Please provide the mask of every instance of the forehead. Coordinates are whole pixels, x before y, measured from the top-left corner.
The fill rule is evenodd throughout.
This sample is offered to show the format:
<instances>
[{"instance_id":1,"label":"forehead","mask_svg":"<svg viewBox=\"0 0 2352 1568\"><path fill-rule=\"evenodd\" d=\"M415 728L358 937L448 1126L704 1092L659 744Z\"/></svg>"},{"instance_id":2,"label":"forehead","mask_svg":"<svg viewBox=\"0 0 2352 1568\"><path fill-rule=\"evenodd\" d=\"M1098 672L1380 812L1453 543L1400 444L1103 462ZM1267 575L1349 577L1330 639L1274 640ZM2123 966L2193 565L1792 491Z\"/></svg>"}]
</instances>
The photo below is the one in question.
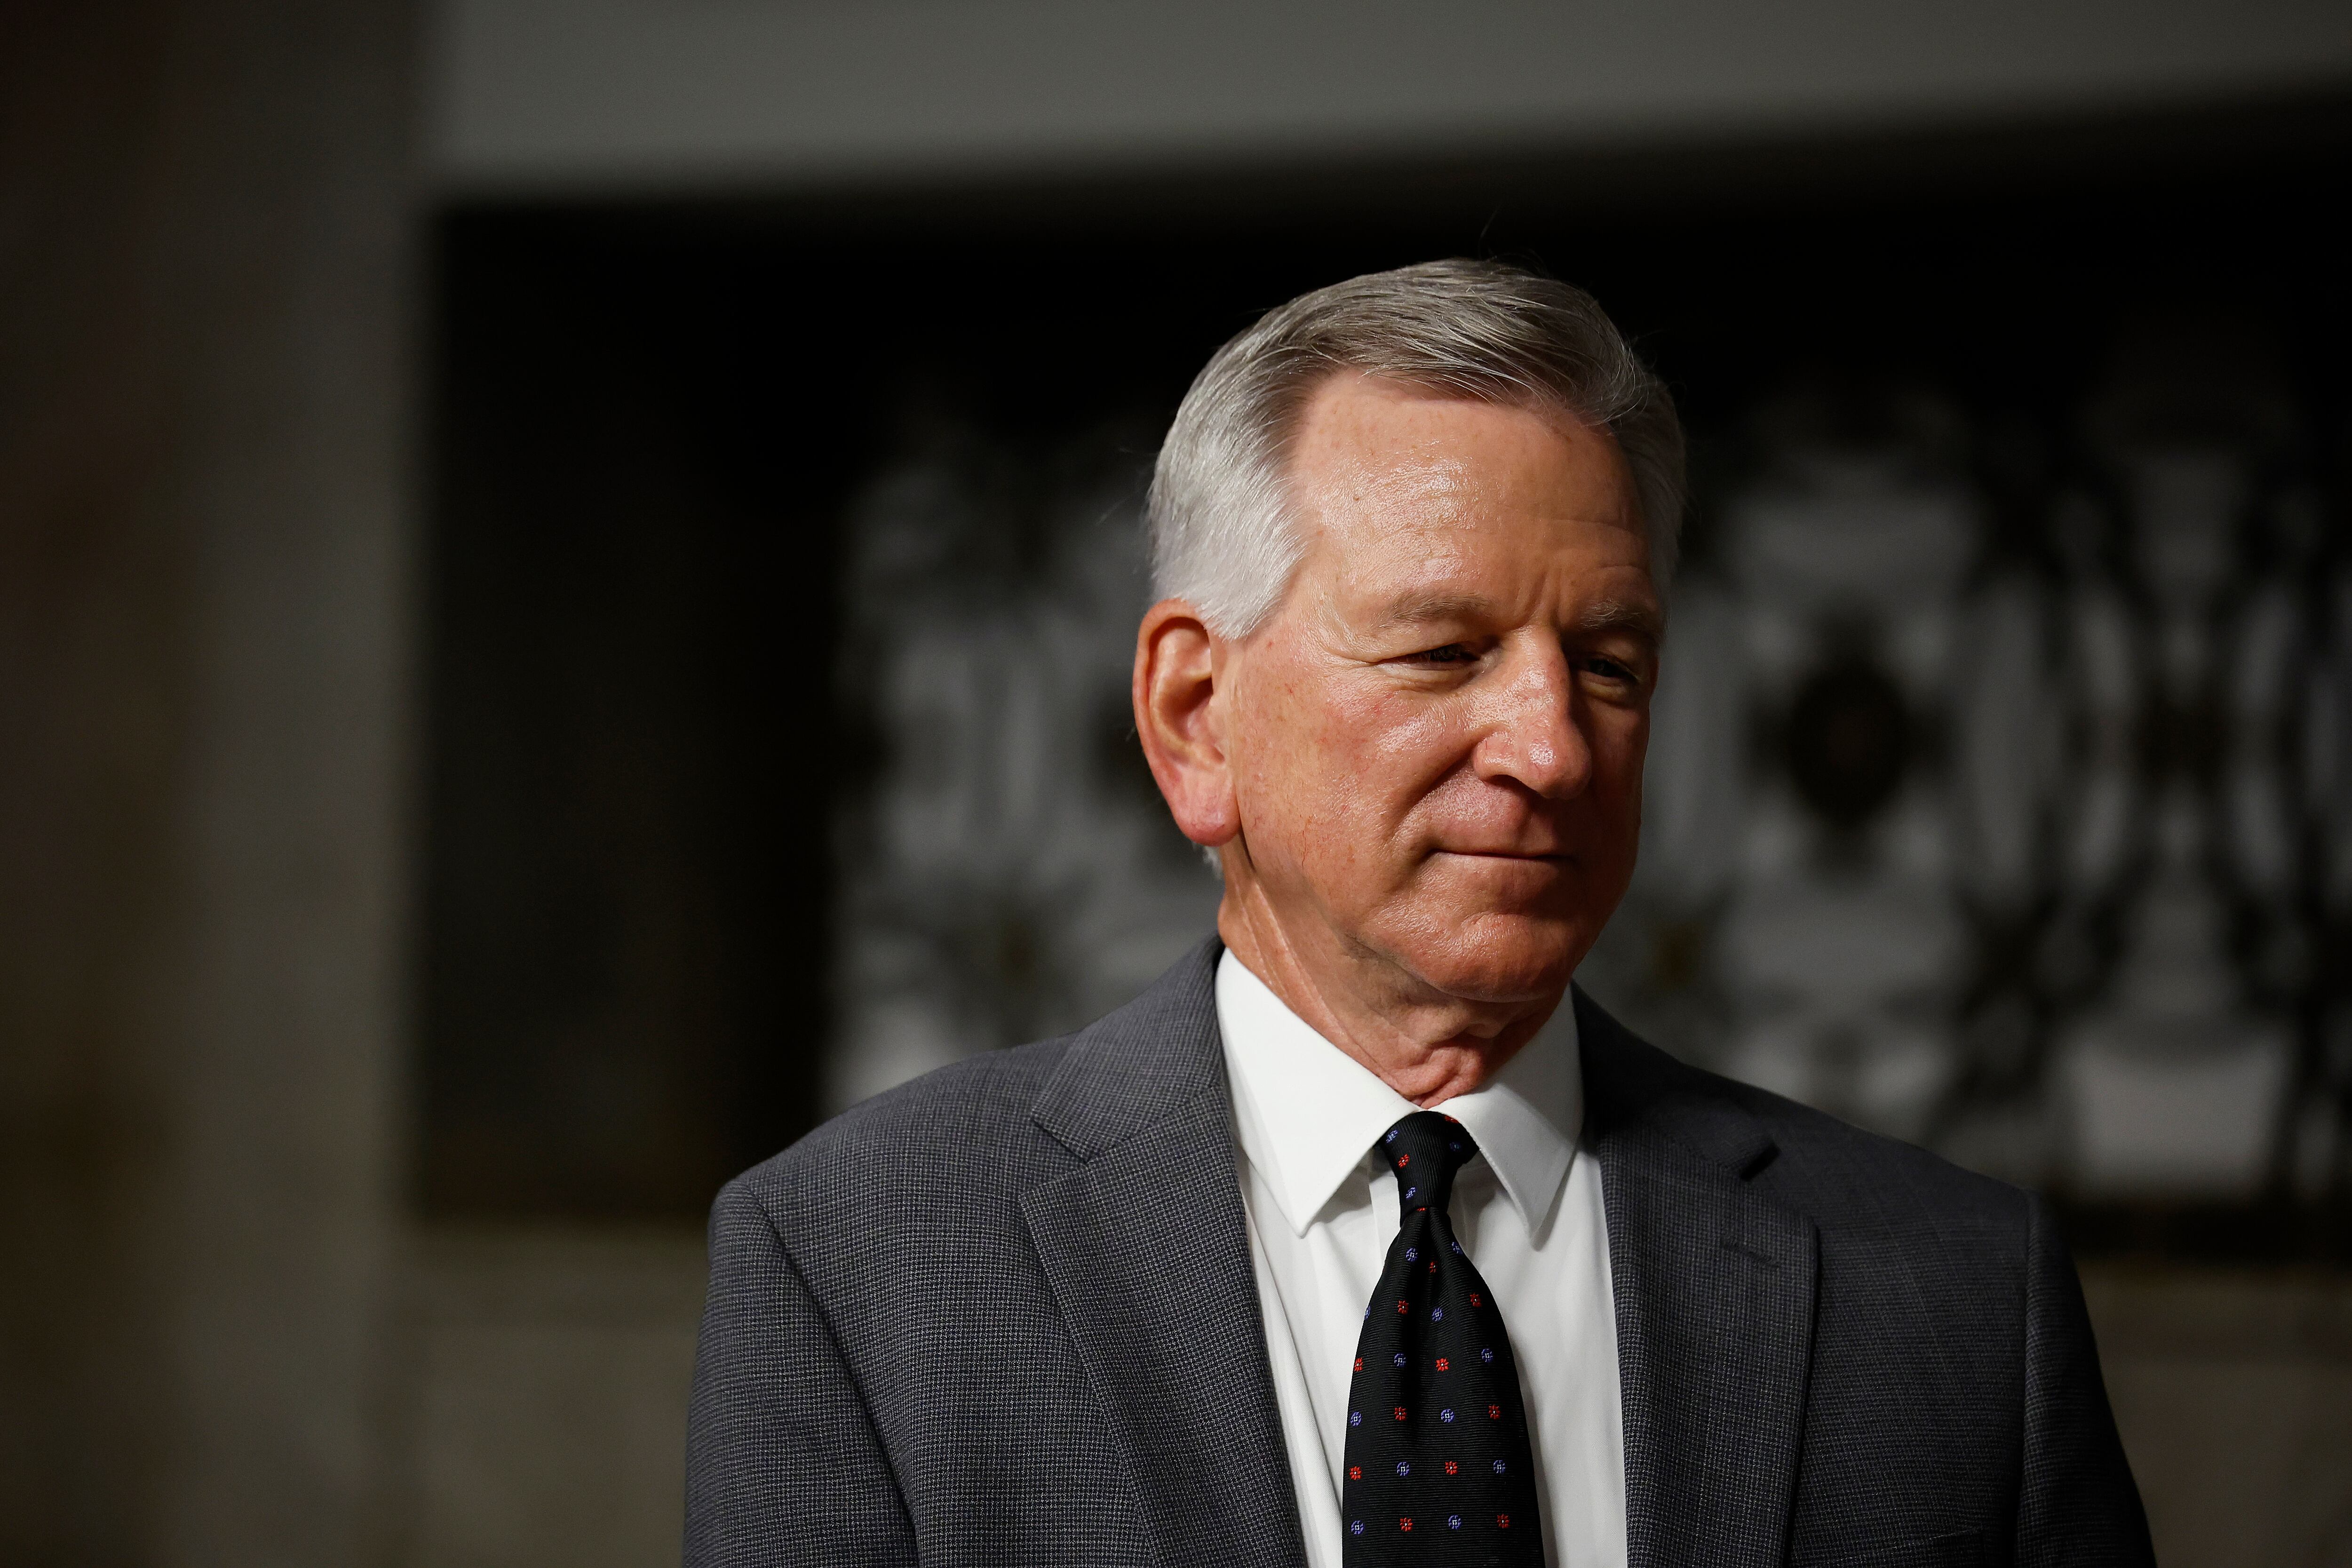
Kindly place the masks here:
<instances>
[{"instance_id":1,"label":"forehead","mask_svg":"<svg viewBox=\"0 0 2352 1568\"><path fill-rule=\"evenodd\" d=\"M1293 500L1314 531L1309 552L1367 567L1377 558L1414 557L1433 566L1442 560L1486 557L1533 566L1559 553L1646 561L1637 494L1622 455L1611 435L1548 407L1486 404L1357 373L1343 373L1319 384L1303 408L1290 454Z\"/></svg>"}]
</instances>

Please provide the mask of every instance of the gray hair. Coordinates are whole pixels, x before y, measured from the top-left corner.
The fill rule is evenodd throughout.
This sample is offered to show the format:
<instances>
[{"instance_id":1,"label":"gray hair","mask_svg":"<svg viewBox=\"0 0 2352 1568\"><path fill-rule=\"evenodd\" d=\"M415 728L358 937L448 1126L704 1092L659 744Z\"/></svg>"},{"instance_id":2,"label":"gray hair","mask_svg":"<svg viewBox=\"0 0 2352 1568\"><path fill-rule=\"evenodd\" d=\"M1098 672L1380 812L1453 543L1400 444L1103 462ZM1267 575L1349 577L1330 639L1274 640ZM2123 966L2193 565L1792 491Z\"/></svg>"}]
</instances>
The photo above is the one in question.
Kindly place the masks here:
<instances>
[{"instance_id":1,"label":"gray hair","mask_svg":"<svg viewBox=\"0 0 2352 1568\"><path fill-rule=\"evenodd\" d=\"M1553 409L1611 433L1630 465L1647 531L1652 576L1663 593L1675 566L1684 500L1685 437L1670 395L1590 295L1565 283L1501 262L1448 259L1364 275L1313 291L1273 310L1218 350L1191 385L1158 457L1149 499L1155 595L1186 599L1219 637L1246 637L1266 621L1286 592L1307 544L1288 501L1289 445L1308 395L1330 374L1353 370L1484 403Z\"/></svg>"}]
</instances>

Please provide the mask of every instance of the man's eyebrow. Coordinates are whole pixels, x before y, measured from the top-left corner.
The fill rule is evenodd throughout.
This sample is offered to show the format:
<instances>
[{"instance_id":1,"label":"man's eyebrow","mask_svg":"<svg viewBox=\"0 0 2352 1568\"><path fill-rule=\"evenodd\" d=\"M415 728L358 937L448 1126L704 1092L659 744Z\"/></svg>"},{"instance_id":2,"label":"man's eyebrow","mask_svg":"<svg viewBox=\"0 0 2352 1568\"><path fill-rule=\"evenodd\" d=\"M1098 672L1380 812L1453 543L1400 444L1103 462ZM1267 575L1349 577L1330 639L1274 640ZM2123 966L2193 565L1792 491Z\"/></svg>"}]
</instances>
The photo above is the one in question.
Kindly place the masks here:
<instances>
[{"instance_id":1,"label":"man's eyebrow","mask_svg":"<svg viewBox=\"0 0 2352 1568\"><path fill-rule=\"evenodd\" d=\"M1657 606L1645 601L1612 599L1600 601L1585 607L1574 622L1574 629L1587 634L1622 629L1632 631L1655 640L1663 635L1663 616Z\"/></svg>"},{"instance_id":2,"label":"man's eyebrow","mask_svg":"<svg viewBox=\"0 0 2352 1568\"><path fill-rule=\"evenodd\" d=\"M1475 621L1490 617L1495 612L1495 603L1483 595L1432 590L1408 593L1391 602L1377 617L1376 628L1381 630L1445 622Z\"/></svg>"},{"instance_id":3,"label":"man's eyebrow","mask_svg":"<svg viewBox=\"0 0 2352 1568\"><path fill-rule=\"evenodd\" d=\"M1408 593L1391 602L1379 616L1374 626L1379 630L1448 623L1475 623L1492 618L1497 612L1495 602L1482 595L1431 590ZM1578 633L1590 634L1622 629L1656 640L1663 635L1663 617L1656 605L1644 600L1604 599L1584 607L1570 627Z\"/></svg>"}]
</instances>

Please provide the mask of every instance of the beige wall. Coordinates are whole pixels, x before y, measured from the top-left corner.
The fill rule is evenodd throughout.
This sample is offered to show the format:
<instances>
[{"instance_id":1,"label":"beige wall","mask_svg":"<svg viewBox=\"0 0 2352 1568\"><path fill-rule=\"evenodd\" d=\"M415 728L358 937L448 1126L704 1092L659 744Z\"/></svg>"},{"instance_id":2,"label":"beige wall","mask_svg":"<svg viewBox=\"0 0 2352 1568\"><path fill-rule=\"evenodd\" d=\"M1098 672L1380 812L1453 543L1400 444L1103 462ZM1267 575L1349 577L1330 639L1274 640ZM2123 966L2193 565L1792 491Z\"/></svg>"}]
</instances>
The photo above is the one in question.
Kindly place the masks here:
<instances>
[{"instance_id":1,"label":"beige wall","mask_svg":"<svg viewBox=\"0 0 2352 1568\"><path fill-rule=\"evenodd\" d=\"M686 1402L703 1287L703 1240L693 1232L553 1229L438 1232L415 1239L404 1293L405 1508L411 1563L446 1568L675 1563L681 1542Z\"/></svg>"},{"instance_id":2,"label":"beige wall","mask_svg":"<svg viewBox=\"0 0 2352 1568\"><path fill-rule=\"evenodd\" d=\"M452 191L779 189L983 175L1105 174L1167 164L1237 167L1340 158L1611 152L1633 146L1994 124L2018 118L2130 112L2249 96L2352 89L2352 8L2308 0L1648 0L1643 4L1382 0L437 0L430 133L435 180Z\"/></svg>"},{"instance_id":3,"label":"beige wall","mask_svg":"<svg viewBox=\"0 0 2352 1568\"><path fill-rule=\"evenodd\" d=\"M2352 1568L2352 1278L2109 1267L2087 1270L2086 1290L2099 1334L2110 1394L2158 1541L2159 1562L2178 1568Z\"/></svg>"},{"instance_id":4,"label":"beige wall","mask_svg":"<svg viewBox=\"0 0 2352 1568\"><path fill-rule=\"evenodd\" d=\"M412 217L410 8L399 0L192 0L183 5L14 5L0 21L0 1560L39 1563L338 1563L383 1557L384 1279L394 1211L395 1060L404 931Z\"/></svg>"}]
</instances>

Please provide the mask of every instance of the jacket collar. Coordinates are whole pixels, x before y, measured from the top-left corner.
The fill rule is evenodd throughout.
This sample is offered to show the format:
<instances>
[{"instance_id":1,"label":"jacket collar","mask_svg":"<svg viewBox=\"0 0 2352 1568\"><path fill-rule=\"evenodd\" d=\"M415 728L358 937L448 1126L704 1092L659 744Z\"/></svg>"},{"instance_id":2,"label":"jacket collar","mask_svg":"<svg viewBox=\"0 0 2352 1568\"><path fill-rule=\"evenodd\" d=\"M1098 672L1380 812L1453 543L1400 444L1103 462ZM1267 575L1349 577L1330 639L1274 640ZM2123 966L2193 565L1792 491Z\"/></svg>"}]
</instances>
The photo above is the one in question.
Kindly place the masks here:
<instances>
[{"instance_id":1,"label":"jacket collar","mask_svg":"<svg viewBox=\"0 0 2352 1568\"><path fill-rule=\"evenodd\" d=\"M1682 1065L1634 1037L1579 990L1574 999L1584 1049L1589 1138L1601 1162L1608 1224L1622 1401L1629 1557L1633 1568L1700 1562L1752 1568L1785 1562L1811 1364L1819 1259L1815 1226L1753 1184L1780 1152L1769 1126L1745 1104L1748 1092Z\"/></svg>"},{"instance_id":2,"label":"jacket collar","mask_svg":"<svg viewBox=\"0 0 2352 1568\"><path fill-rule=\"evenodd\" d=\"M1019 1201L1043 1270L1125 1460L1153 1556L1165 1568L1304 1568L1305 1548L1250 1257L1213 988L1219 942L1200 946L1140 997L1075 1037L1033 1108L1034 1123L1082 1163L1022 1194Z\"/></svg>"},{"instance_id":3,"label":"jacket collar","mask_svg":"<svg viewBox=\"0 0 2352 1568\"><path fill-rule=\"evenodd\" d=\"M1034 1105L1034 1121L1081 1163L1021 1195L1041 1264L1110 1422L1163 1563L1298 1565L1305 1555L1249 1255L1213 987L1221 944L1213 940L1191 952L1139 998L1076 1037ZM1573 992L1584 1081L1585 1141L1601 1163L1619 1347L1632 1568L1704 1562L1760 1568L1784 1561L1811 1360L1819 1243L1811 1223L1756 1188L1779 1147L1742 1090L1677 1063L1639 1040L1579 990Z\"/></svg>"},{"instance_id":4,"label":"jacket collar","mask_svg":"<svg viewBox=\"0 0 2352 1568\"><path fill-rule=\"evenodd\" d=\"M1032 1108L1033 1121L1082 1162L1089 1162L1208 1102L1223 1103L1227 1092L1215 1012L1214 974L1223 944L1213 937L1184 956L1139 997L1076 1035Z\"/></svg>"}]
</instances>

